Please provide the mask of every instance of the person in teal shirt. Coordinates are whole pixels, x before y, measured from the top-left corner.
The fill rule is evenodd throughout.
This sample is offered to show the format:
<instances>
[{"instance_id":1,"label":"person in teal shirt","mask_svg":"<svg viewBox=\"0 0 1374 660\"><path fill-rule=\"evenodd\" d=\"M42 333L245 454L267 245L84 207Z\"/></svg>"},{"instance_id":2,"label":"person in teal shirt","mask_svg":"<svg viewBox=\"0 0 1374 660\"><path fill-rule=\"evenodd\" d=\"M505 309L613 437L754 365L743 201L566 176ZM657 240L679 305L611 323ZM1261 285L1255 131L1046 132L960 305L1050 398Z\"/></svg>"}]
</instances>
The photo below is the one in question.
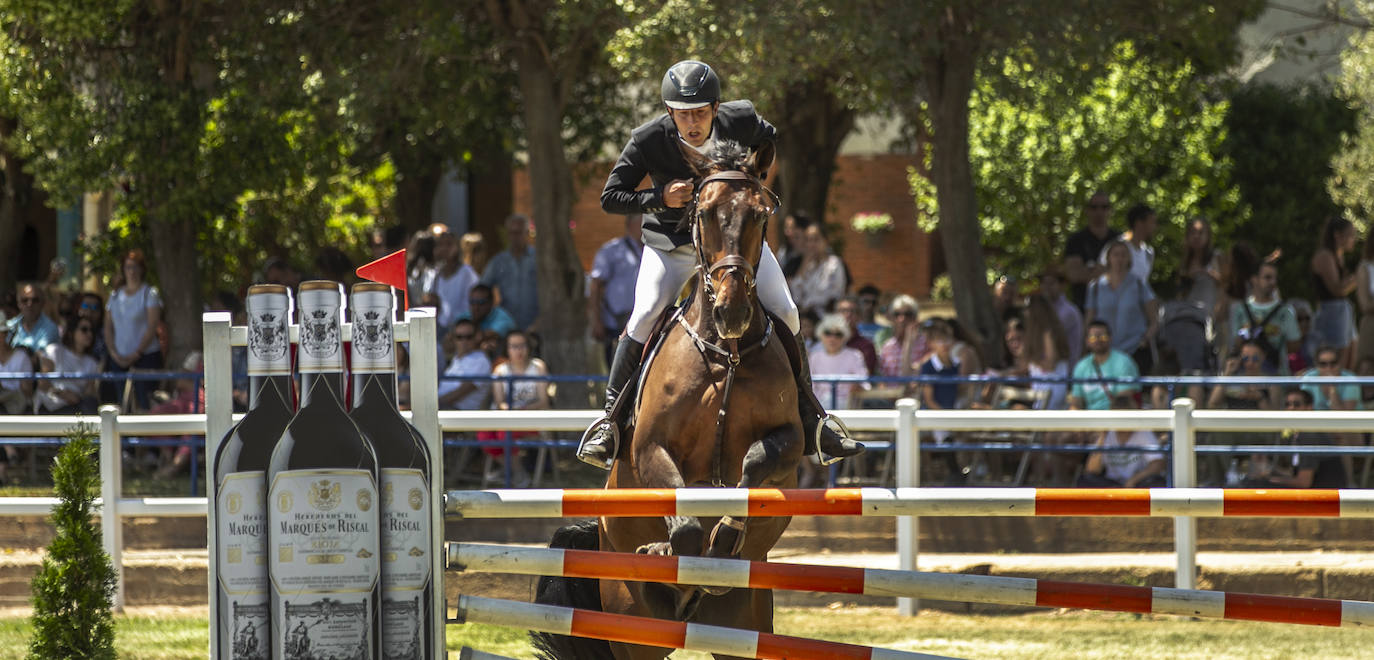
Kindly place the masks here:
<instances>
[{"instance_id":1,"label":"person in teal shirt","mask_svg":"<svg viewBox=\"0 0 1374 660\"><path fill-rule=\"evenodd\" d=\"M1302 389L1312 394L1314 401L1313 410L1360 410L1360 387L1352 383L1337 384L1333 383L1321 384L1303 384ZM1303 376L1304 381L1321 377L1348 377L1352 378L1356 375L1339 367L1340 349L1329 346L1323 346L1315 353L1316 368L1306 371Z\"/></svg>"},{"instance_id":2,"label":"person in teal shirt","mask_svg":"<svg viewBox=\"0 0 1374 660\"><path fill-rule=\"evenodd\" d=\"M1113 399L1122 394L1139 392L1140 384L1133 382L1119 382L1113 383L1095 382L1098 378L1135 380L1139 377L1139 370L1133 359L1123 352L1112 348L1111 327L1103 320L1094 320L1088 326L1085 343L1089 353L1076 364L1072 375L1075 382L1068 399L1070 409L1106 410L1111 409Z\"/></svg>"},{"instance_id":3,"label":"person in teal shirt","mask_svg":"<svg viewBox=\"0 0 1374 660\"><path fill-rule=\"evenodd\" d=\"M501 307L493 305L493 295L492 288L484 284L477 284L470 289L468 303L470 312L458 316L457 320L470 320L474 322L480 331L493 331L504 337L517 327L513 317Z\"/></svg>"}]
</instances>

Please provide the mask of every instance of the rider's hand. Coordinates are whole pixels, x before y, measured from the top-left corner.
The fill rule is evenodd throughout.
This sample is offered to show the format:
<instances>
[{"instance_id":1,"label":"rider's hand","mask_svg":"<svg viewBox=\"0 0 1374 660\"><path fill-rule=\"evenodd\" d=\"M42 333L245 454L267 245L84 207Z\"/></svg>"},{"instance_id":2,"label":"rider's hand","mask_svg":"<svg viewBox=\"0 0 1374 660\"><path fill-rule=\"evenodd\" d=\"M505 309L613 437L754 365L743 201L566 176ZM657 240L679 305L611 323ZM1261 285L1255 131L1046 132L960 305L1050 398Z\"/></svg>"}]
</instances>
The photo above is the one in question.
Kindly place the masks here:
<instances>
[{"instance_id":1,"label":"rider's hand","mask_svg":"<svg viewBox=\"0 0 1374 660\"><path fill-rule=\"evenodd\" d=\"M693 183L686 179L672 180L664 187L663 198L665 206L672 208L680 208L686 206L691 201L694 189Z\"/></svg>"}]
</instances>

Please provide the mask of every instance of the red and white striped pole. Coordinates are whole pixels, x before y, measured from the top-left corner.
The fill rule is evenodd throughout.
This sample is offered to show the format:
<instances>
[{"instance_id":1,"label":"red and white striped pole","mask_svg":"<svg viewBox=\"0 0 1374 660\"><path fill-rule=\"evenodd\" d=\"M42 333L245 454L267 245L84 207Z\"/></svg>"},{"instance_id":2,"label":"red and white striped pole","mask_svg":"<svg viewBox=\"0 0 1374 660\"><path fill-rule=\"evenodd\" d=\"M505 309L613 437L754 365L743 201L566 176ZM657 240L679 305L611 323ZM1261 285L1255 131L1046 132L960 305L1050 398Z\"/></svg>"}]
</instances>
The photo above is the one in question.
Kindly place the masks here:
<instances>
[{"instance_id":1,"label":"red and white striped pole","mask_svg":"<svg viewBox=\"0 0 1374 660\"><path fill-rule=\"evenodd\" d=\"M845 515L868 516L1141 516L1374 518L1374 490L1340 489L1212 489L1197 488L1107 489L992 488L851 488L802 490L685 488L679 489L553 489L449 491L444 499L447 515L460 518L550 518L565 517L756 516Z\"/></svg>"},{"instance_id":2,"label":"red and white striped pole","mask_svg":"<svg viewBox=\"0 0 1374 660\"><path fill-rule=\"evenodd\" d=\"M507 626L554 634L599 639L616 642L753 658L774 658L792 660L942 660L941 656L794 637L694 623L688 623L562 607L461 595L458 604L458 621Z\"/></svg>"},{"instance_id":3,"label":"red and white striped pole","mask_svg":"<svg viewBox=\"0 0 1374 660\"><path fill-rule=\"evenodd\" d=\"M902 597L1020 606L1058 607L1343 627L1374 626L1374 603L1356 601L1163 588L1065 582L1025 578L936 573L703 558L648 555L466 543L448 543L448 568L473 571L641 581L739 588L776 589Z\"/></svg>"}]
</instances>

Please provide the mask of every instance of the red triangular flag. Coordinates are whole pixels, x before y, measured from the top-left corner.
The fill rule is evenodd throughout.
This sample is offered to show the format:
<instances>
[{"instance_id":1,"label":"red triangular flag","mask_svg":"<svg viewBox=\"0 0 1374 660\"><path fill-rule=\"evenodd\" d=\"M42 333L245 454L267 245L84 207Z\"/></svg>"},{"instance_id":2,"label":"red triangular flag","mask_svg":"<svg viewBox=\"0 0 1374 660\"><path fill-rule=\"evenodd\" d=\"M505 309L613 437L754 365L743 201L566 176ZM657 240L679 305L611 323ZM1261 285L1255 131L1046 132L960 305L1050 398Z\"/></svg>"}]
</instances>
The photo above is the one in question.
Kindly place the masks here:
<instances>
[{"instance_id":1,"label":"red triangular flag","mask_svg":"<svg viewBox=\"0 0 1374 660\"><path fill-rule=\"evenodd\" d=\"M387 284L399 289L403 296L402 310L408 310L406 262L406 249L401 249L380 259L374 261L357 268L356 273L358 277L371 281Z\"/></svg>"}]
</instances>

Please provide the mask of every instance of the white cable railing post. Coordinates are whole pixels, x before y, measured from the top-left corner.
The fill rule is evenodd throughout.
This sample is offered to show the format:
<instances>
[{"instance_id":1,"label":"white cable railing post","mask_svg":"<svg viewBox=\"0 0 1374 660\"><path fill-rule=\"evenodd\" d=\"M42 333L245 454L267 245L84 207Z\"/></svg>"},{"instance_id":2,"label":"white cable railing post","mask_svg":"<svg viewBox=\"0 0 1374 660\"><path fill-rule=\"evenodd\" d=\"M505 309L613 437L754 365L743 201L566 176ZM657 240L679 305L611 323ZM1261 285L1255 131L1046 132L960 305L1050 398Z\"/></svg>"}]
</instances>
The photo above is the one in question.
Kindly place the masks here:
<instances>
[{"instance_id":1,"label":"white cable railing post","mask_svg":"<svg viewBox=\"0 0 1374 660\"><path fill-rule=\"evenodd\" d=\"M445 649L445 624L447 613L444 584L445 568L444 538L443 473L444 459L442 437L439 424L437 394L438 381L436 316L434 308L418 308L406 311L409 337L410 393L411 421L425 439L430 455L431 523L434 534L434 546L432 550L432 611L435 649Z\"/></svg>"},{"instance_id":2,"label":"white cable railing post","mask_svg":"<svg viewBox=\"0 0 1374 660\"><path fill-rule=\"evenodd\" d=\"M1194 428L1192 416L1196 404L1187 397L1173 400L1172 444L1173 468L1173 488L1196 488L1196 466ZM1176 589L1196 589L1196 519L1190 516L1177 516L1175 520L1176 574Z\"/></svg>"},{"instance_id":3,"label":"white cable railing post","mask_svg":"<svg viewBox=\"0 0 1374 660\"><path fill-rule=\"evenodd\" d=\"M897 487L902 488L919 487L920 467L920 456L919 435L916 425L917 400L910 398L904 398L897 401L895 459L897 463ZM897 540L899 560L899 570L915 571L917 567L919 521L916 516L902 516L897 518ZM898 597L897 604L899 615L914 616L919 610L919 602L916 598Z\"/></svg>"},{"instance_id":4,"label":"white cable railing post","mask_svg":"<svg viewBox=\"0 0 1374 660\"><path fill-rule=\"evenodd\" d=\"M113 597L114 611L122 611L124 606L124 573L122 561L122 519L119 514L118 505L122 492L121 440L118 425L119 407L105 404L99 408L100 424L100 457L102 508L102 538L104 549L110 560L115 572L115 587Z\"/></svg>"},{"instance_id":5,"label":"white cable railing post","mask_svg":"<svg viewBox=\"0 0 1374 660\"><path fill-rule=\"evenodd\" d=\"M207 312L202 319L206 429L205 440L205 487L203 491L207 498L207 548L212 549L207 565L207 585L210 621L218 621L217 574L214 553L216 546L216 523L213 502L215 478L214 473L214 459L220 442L232 423L232 357L231 334L232 315L227 312ZM210 625L210 649L219 649L218 626Z\"/></svg>"}]
</instances>

